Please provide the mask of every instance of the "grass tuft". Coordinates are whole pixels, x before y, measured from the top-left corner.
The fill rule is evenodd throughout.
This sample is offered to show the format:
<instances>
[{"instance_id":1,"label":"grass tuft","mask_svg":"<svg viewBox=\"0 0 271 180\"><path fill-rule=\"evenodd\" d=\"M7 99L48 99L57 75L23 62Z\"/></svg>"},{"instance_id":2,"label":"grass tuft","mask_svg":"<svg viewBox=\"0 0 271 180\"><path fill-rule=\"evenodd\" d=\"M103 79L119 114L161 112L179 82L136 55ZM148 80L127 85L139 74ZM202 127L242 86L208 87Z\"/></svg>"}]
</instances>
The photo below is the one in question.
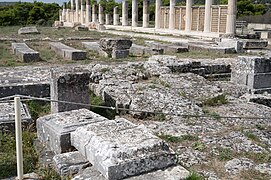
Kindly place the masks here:
<instances>
[{"instance_id":1,"label":"grass tuft","mask_svg":"<svg viewBox=\"0 0 271 180\"><path fill-rule=\"evenodd\" d=\"M195 172L193 172L184 180L203 180L204 178L200 176L200 175Z\"/></svg>"},{"instance_id":2,"label":"grass tuft","mask_svg":"<svg viewBox=\"0 0 271 180\"><path fill-rule=\"evenodd\" d=\"M193 135L190 135L186 134L188 135L174 136L165 134L161 134L157 136L164 140L171 143L179 143L185 141L197 141L199 138L198 137Z\"/></svg>"},{"instance_id":3,"label":"grass tuft","mask_svg":"<svg viewBox=\"0 0 271 180\"><path fill-rule=\"evenodd\" d=\"M206 106L217 106L225 104L229 103L228 102L227 98L226 100L226 95L224 94L220 94L222 95L219 95L215 97L207 99L203 102L203 105Z\"/></svg>"}]
</instances>

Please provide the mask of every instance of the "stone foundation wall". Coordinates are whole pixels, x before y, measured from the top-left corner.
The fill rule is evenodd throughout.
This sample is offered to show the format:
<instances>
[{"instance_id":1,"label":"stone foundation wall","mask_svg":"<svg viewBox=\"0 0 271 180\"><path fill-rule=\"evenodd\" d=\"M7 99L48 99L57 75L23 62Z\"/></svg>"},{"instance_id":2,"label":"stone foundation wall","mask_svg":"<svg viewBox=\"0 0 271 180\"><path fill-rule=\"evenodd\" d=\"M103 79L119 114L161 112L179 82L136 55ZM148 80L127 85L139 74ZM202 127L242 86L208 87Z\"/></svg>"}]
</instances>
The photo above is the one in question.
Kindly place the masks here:
<instances>
[{"instance_id":1,"label":"stone foundation wall","mask_svg":"<svg viewBox=\"0 0 271 180\"><path fill-rule=\"evenodd\" d=\"M211 14L212 12L211 19L211 32L217 32L224 33L226 30L226 25L227 9L227 5L215 5L211 6ZM192 9L192 25L191 30L196 31L203 31L204 29L204 25L205 7L203 6L193 6ZM176 6L175 9L175 29L184 30L185 28L185 23L186 7L184 6ZM162 7L161 8L161 20L160 18L161 28L168 28L169 26L169 7L164 6Z\"/></svg>"}]
</instances>

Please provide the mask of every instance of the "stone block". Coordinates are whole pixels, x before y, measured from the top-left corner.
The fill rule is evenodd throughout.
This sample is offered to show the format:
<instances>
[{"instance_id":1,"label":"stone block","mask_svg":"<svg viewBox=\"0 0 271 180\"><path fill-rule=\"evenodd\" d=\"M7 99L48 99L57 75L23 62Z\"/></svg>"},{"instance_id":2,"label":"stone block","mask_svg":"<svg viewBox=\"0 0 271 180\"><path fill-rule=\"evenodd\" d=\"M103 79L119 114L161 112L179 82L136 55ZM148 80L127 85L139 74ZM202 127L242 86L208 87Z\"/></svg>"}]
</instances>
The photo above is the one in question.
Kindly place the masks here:
<instances>
[{"instance_id":1,"label":"stone block","mask_svg":"<svg viewBox=\"0 0 271 180\"><path fill-rule=\"evenodd\" d=\"M129 178L124 178L127 180L183 180L187 178L190 174L190 172L181 166L173 166L175 167L170 167L166 169L162 170L159 170L143 174L142 174L138 176L134 176ZM93 167L89 167L83 170L75 176L72 180L80 180L84 179L93 180L106 180L106 178L102 176L100 172L99 172L92 166Z\"/></svg>"},{"instance_id":2,"label":"stone block","mask_svg":"<svg viewBox=\"0 0 271 180\"><path fill-rule=\"evenodd\" d=\"M100 48L98 42L82 42L83 45L86 49L94 51L99 52Z\"/></svg>"},{"instance_id":3,"label":"stone block","mask_svg":"<svg viewBox=\"0 0 271 180\"><path fill-rule=\"evenodd\" d=\"M271 73L259 73L257 74L248 74L247 77L247 86L251 89L257 89L270 88L271 86Z\"/></svg>"},{"instance_id":4,"label":"stone block","mask_svg":"<svg viewBox=\"0 0 271 180\"><path fill-rule=\"evenodd\" d=\"M218 42L218 46L225 47L234 47L236 52L239 53L243 52L244 51L243 48L243 42L237 39L233 39L223 38L222 37L221 42Z\"/></svg>"},{"instance_id":5,"label":"stone block","mask_svg":"<svg viewBox=\"0 0 271 180\"><path fill-rule=\"evenodd\" d=\"M54 165L57 171L62 177L69 176L76 174L81 170L86 168L91 165L87 159L77 151L73 151L75 152L69 152L55 155L53 158Z\"/></svg>"},{"instance_id":6,"label":"stone block","mask_svg":"<svg viewBox=\"0 0 271 180\"><path fill-rule=\"evenodd\" d=\"M23 27L18 30L18 34L39 34L39 32L35 26L31 26L33 27Z\"/></svg>"},{"instance_id":7,"label":"stone block","mask_svg":"<svg viewBox=\"0 0 271 180\"><path fill-rule=\"evenodd\" d=\"M141 126L137 126L124 119L117 119L101 122L99 122L82 127L71 133L71 137L72 145L81 153L86 155L86 157L95 168L109 180L126 178L127 177L137 175L154 170L161 169L176 164L176 158L175 154L164 141L153 135L142 125Z\"/></svg>"},{"instance_id":8,"label":"stone block","mask_svg":"<svg viewBox=\"0 0 271 180\"><path fill-rule=\"evenodd\" d=\"M87 125L92 123L99 122L107 120L107 119L101 116L86 109L80 109L78 110L69 111L60 113L52 114L37 119L37 136L39 140L43 143L51 150L55 153L58 154L69 151L73 149L72 145L71 147L70 133L74 131L79 127ZM85 138L80 137L84 140Z\"/></svg>"},{"instance_id":9,"label":"stone block","mask_svg":"<svg viewBox=\"0 0 271 180\"><path fill-rule=\"evenodd\" d=\"M264 48L268 46L268 41L266 40L260 40L251 39L247 40L243 40L243 48L246 49L260 49Z\"/></svg>"},{"instance_id":10,"label":"stone block","mask_svg":"<svg viewBox=\"0 0 271 180\"><path fill-rule=\"evenodd\" d=\"M75 28L75 30L80 31L88 31L88 27L87 27L83 25L77 25Z\"/></svg>"},{"instance_id":11,"label":"stone block","mask_svg":"<svg viewBox=\"0 0 271 180\"><path fill-rule=\"evenodd\" d=\"M118 50L114 49L112 52L112 58L115 59L125 58L129 56L129 50Z\"/></svg>"},{"instance_id":12,"label":"stone block","mask_svg":"<svg viewBox=\"0 0 271 180\"><path fill-rule=\"evenodd\" d=\"M201 44L189 43L188 47L189 51L196 51L205 52L203 51L208 52L218 53L227 54L236 53L235 48L233 47L221 47L213 45L203 44Z\"/></svg>"},{"instance_id":13,"label":"stone block","mask_svg":"<svg viewBox=\"0 0 271 180\"><path fill-rule=\"evenodd\" d=\"M179 53L188 52L188 47L178 46L164 46L164 52L167 53Z\"/></svg>"},{"instance_id":14,"label":"stone block","mask_svg":"<svg viewBox=\"0 0 271 180\"><path fill-rule=\"evenodd\" d=\"M15 130L15 116L14 103L0 103L0 132L14 132ZM22 124L25 125L29 125L31 122L32 124L32 119L29 113L28 109L26 105L21 103L20 105L22 117Z\"/></svg>"},{"instance_id":15,"label":"stone block","mask_svg":"<svg viewBox=\"0 0 271 180\"><path fill-rule=\"evenodd\" d=\"M90 80L90 73L86 72L85 73L83 69L78 69L78 71L72 72L66 72L60 73L52 71L51 72L50 93L51 100L66 101L77 103L80 103L89 104L89 95L88 84ZM66 103L55 102L51 102L51 112L54 113L66 111L83 108L86 108L86 106L74 104Z\"/></svg>"},{"instance_id":16,"label":"stone block","mask_svg":"<svg viewBox=\"0 0 271 180\"><path fill-rule=\"evenodd\" d=\"M98 31L102 31L106 29L104 25L102 24L98 24L97 23L96 28Z\"/></svg>"},{"instance_id":17,"label":"stone block","mask_svg":"<svg viewBox=\"0 0 271 180\"><path fill-rule=\"evenodd\" d=\"M129 53L131 56L135 56L140 57L144 56L145 53L144 52L146 47L134 44L130 47L129 52Z\"/></svg>"},{"instance_id":18,"label":"stone block","mask_svg":"<svg viewBox=\"0 0 271 180\"><path fill-rule=\"evenodd\" d=\"M102 50L107 51L112 51L113 49L118 50L122 50L129 49L132 45L132 41L130 39L116 38L101 38L99 43Z\"/></svg>"},{"instance_id":19,"label":"stone block","mask_svg":"<svg viewBox=\"0 0 271 180\"><path fill-rule=\"evenodd\" d=\"M262 31L261 34L261 39L270 39L271 37L271 31Z\"/></svg>"},{"instance_id":20,"label":"stone block","mask_svg":"<svg viewBox=\"0 0 271 180\"><path fill-rule=\"evenodd\" d=\"M58 42L51 42L50 45L51 49L52 49L58 54L64 58L71 60L81 60L86 59L86 51L79 50L68 46L62 43Z\"/></svg>"},{"instance_id":21,"label":"stone block","mask_svg":"<svg viewBox=\"0 0 271 180\"><path fill-rule=\"evenodd\" d=\"M26 62L26 63L28 62L39 61L40 59L39 53L30 48L24 43L12 43L12 49L13 53L17 55L20 59L22 62Z\"/></svg>"}]
</instances>

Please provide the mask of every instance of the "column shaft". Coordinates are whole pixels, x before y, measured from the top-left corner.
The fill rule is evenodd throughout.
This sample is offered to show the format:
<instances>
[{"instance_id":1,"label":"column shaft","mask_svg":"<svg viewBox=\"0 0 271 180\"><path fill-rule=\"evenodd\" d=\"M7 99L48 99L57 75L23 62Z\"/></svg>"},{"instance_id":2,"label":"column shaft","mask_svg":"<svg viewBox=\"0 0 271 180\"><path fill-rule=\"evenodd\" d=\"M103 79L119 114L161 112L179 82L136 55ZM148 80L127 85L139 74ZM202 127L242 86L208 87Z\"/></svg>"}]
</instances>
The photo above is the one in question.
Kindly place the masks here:
<instances>
[{"instance_id":1,"label":"column shaft","mask_svg":"<svg viewBox=\"0 0 271 180\"><path fill-rule=\"evenodd\" d=\"M99 22L100 24L104 24L104 12L103 7L100 3L99 6Z\"/></svg>"},{"instance_id":2,"label":"column shaft","mask_svg":"<svg viewBox=\"0 0 271 180\"><path fill-rule=\"evenodd\" d=\"M80 20L81 24L84 24L84 13L85 7L84 0L81 0L81 7L80 16Z\"/></svg>"},{"instance_id":3,"label":"column shaft","mask_svg":"<svg viewBox=\"0 0 271 180\"><path fill-rule=\"evenodd\" d=\"M124 26L128 26L128 2L127 1L123 1L122 4L122 25Z\"/></svg>"},{"instance_id":4,"label":"column shaft","mask_svg":"<svg viewBox=\"0 0 271 180\"><path fill-rule=\"evenodd\" d=\"M161 8L160 10L161 6L161 0L156 0L155 7L155 29L159 29L161 25L160 20L161 22Z\"/></svg>"},{"instance_id":5,"label":"column shaft","mask_svg":"<svg viewBox=\"0 0 271 180\"><path fill-rule=\"evenodd\" d=\"M114 7L113 21L113 25L119 25L119 17L118 10L118 6Z\"/></svg>"},{"instance_id":6,"label":"column shaft","mask_svg":"<svg viewBox=\"0 0 271 180\"><path fill-rule=\"evenodd\" d=\"M111 23L111 15L109 14L105 14L105 23L106 25L110 25Z\"/></svg>"},{"instance_id":7,"label":"column shaft","mask_svg":"<svg viewBox=\"0 0 271 180\"><path fill-rule=\"evenodd\" d=\"M93 4L92 7L92 22L97 23L97 9L95 4Z\"/></svg>"},{"instance_id":8,"label":"column shaft","mask_svg":"<svg viewBox=\"0 0 271 180\"><path fill-rule=\"evenodd\" d=\"M236 5L236 0L228 0L228 11L227 15L226 30L226 34L230 35L234 35L236 31L236 10L237 12Z\"/></svg>"},{"instance_id":9,"label":"column shaft","mask_svg":"<svg viewBox=\"0 0 271 180\"><path fill-rule=\"evenodd\" d=\"M211 23L211 10L212 0L205 0L205 12L204 27L204 32L211 32L211 25L210 27Z\"/></svg>"},{"instance_id":10,"label":"column shaft","mask_svg":"<svg viewBox=\"0 0 271 180\"><path fill-rule=\"evenodd\" d=\"M89 0L86 0L86 17L85 19L87 26L90 22L90 9Z\"/></svg>"},{"instance_id":11,"label":"column shaft","mask_svg":"<svg viewBox=\"0 0 271 180\"><path fill-rule=\"evenodd\" d=\"M138 0L132 0L132 27L137 27L138 25Z\"/></svg>"},{"instance_id":12,"label":"column shaft","mask_svg":"<svg viewBox=\"0 0 271 180\"><path fill-rule=\"evenodd\" d=\"M148 0L143 0L143 27L146 28L149 26L149 5L150 1Z\"/></svg>"},{"instance_id":13,"label":"column shaft","mask_svg":"<svg viewBox=\"0 0 271 180\"><path fill-rule=\"evenodd\" d=\"M170 4L169 17L169 29L175 29L175 8L174 8L176 4L176 0L170 0Z\"/></svg>"},{"instance_id":14,"label":"column shaft","mask_svg":"<svg viewBox=\"0 0 271 180\"><path fill-rule=\"evenodd\" d=\"M186 0L186 17L185 26L185 30L186 32L190 32L191 30L191 26L192 22L191 24L192 18L192 8L193 0Z\"/></svg>"},{"instance_id":15,"label":"column shaft","mask_svg":"<svg viewBox=\"0 0 271 180\"><path fill-rule=\"evenodd\" d=\"M75 16L75 21L78 22L79 22L79 0L75 0L76 9Z\"/></svg>"}]
</instances>

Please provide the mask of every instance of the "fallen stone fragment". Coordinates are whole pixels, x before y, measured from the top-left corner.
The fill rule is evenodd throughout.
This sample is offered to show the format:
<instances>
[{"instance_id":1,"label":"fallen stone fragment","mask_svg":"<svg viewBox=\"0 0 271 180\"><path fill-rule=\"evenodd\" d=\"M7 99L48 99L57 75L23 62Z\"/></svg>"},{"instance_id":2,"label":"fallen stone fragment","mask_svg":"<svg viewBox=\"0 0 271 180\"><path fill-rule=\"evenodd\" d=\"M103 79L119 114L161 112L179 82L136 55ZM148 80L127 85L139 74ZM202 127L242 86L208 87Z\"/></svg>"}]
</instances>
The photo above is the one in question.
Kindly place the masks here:
<instances>
[{"instance_id":1,"label":"fallen stone fragment","mask_svg":"<svg viewBox=\"0 0 271 180\"><path fill-rule=\"evenodd\" d=\"M260 164L255 167L255 169L261 172L262 173L269 173L267 174L271 175L271 163L262 163L264 164Z\"/></svg>"},{"instance_id":2,"label":"fallen stone fragment","mask_svg":"<svg viewBox=\"0 0 271 180\"><path fill-rule=\"evenodd\" d=\"M39 34L39 32L35 26L31 26L33 27L23 27L18 30L18 34Z\"/></svg>"},{"instance_id":3,"label":"fallen stone fragment","mask_svg":"<svg viewBox=\"0 0 271 180\"><path fill-rule=\"evenodd\" d=\"M47 146L53 151L57 154L65 152L67 152L73 149L71 145L70 137L70 133L79 127L84 126L88 124L107 120L107 119L101 116L86 109L79 109L81 110L76 110L59 113L48 115L37 119L37 135L39 140Z\"/></svg>"},{"instance_id":4,"label":"fallen stone fragment","mask_svg":"<svg viewBox=\"0 0 271 180\"><path fill-rule=\"evenodd\" d=\"M143 126L137 126L124 119L117 119L103 122L99 122L82 127L71 133L72 144L80 153L84 154L91 164L107 178L110 180L116 179L120 179L159 169L165 168L176 163L176 158L175 154L164 141L153 135ZM82 137L86 137L83 140Z\"/></svg>"},{"instance_id":5,"label":"fallen stone fragment","mask_svg":"<svg viewBox=\"0 0 271 180\"><path fill-rule=\"evenodd\" d=\"M61 154L58 154L53 157L54 164L58 172L62 177L66 176L70 176L76 174L81 170L86 168L91 165L90 164L88 160L82 155L77 151L73 151L75 152L69 152Z\"/></svg>"},{"instance_id":6,"label":"fallen stone fragment","mask_svg":"<svg viewBox=\"0 0 271 180\"><path fill-rule=\"evenodd\" d=\"M27 62L25 63L29 62L38 61L40 60L39 52L35 51L27 46L25 43L12 43L12 46L13 54L15 54L19 57L22 62Z\"/></svg>"},{"instance_id":7,"label":"fallen stone fragment","mask_svg":"<svg viewBox=\"0 0 271 180\"><path fill-rule=\"evenodd\" d=\"M88 27L87 27L83 25L79 25L75 27L75 30L80 31L88 31Z\"/></svg>"}]
</instances>

